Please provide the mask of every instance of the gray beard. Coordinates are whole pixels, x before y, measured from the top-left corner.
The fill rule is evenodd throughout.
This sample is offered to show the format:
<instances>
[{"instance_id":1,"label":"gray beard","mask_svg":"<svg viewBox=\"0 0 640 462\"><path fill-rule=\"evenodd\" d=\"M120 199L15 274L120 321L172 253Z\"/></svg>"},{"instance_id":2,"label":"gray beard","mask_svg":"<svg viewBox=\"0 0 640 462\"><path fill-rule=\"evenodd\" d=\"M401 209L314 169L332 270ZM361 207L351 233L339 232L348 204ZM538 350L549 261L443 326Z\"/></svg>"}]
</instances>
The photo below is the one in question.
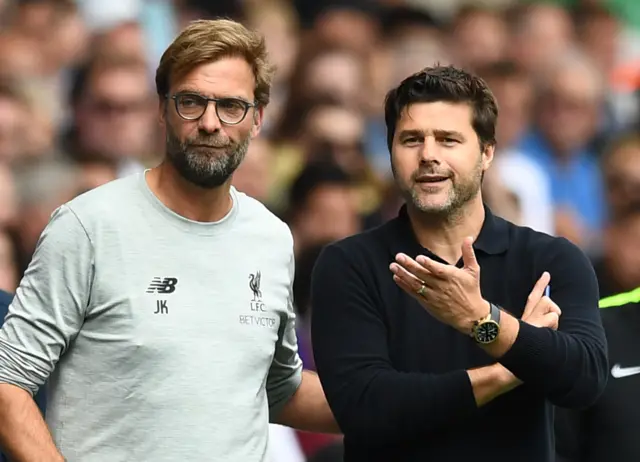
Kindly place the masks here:
<instances>
[{"instance_id":1,"label":"gray beard","mask_svg":"<svg viewBox=\"0 0 640 462\"><path fill-rule=\"evenodd\" d=\"M206 148L194 146L191 141L181 142L167 126L166 147L167 157L178 173L187 181L201 188L212 189L221 186L229 179L245 158L250 142L250 135L238 143L222 145L214 140L204 143L213 146L224 148L224 152L217 151L213 152ZM202 142L199 138L195 144Z\"/></svg>"}]
</instances>

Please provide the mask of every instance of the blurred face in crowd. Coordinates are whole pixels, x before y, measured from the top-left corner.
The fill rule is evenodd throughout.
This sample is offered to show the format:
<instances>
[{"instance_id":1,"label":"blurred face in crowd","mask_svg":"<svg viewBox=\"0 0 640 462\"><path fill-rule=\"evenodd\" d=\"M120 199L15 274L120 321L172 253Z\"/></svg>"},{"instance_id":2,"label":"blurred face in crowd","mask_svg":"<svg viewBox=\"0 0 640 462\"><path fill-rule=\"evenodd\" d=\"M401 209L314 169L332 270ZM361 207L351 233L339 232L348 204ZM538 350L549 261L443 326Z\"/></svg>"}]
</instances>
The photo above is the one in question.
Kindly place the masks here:
<instances>
[{"instance_id":1,"label":"blurred face in crowd","mask_svg":"<svg viewBox=\"0 0 640 462\"><path fill-rule=\"evenodd\" d=\"M17 201L15 184L11 170L4 164L0 163L0 228L11 224L17 212Z\"/></svg>"},{"instance_id":2,"label":"blurred face in crowd","mask_svg":"<svg viewBox=\"0 0 640 462\"><path fill-rule=\"evenodd\" d=\"M579 35L580 42L591 57L597 64L604 73L610 72L615 66L618 53L618 46L621 29L620 25L615 17L606 15L602 15L593 17L584 24L581 29Z\"/></svg>"},{"instance_id":3,"label":"blurred face in crowd","mask_svg":"<svg viewBox=\"0 0 640 462\"><path fill-rule=\"evenodd\" d=\"M572 21L565 9L554 5L544 4L536 4L529 9L521 27L518 27L510 41L512 47L511 54L513 59L517 60L526 68L533 72L537 72L562 53L570 46L574 33Z\"/></svg>"},{"instance_id":4,"label":"blurred face in crowd","mask_svg":"<svg viewBox=\"0 0 640 462\"><path fill-rule=\"evenodd\" d=\"M582 66L577 65L557 70L550 75L547 84L540 97L540 105L537 119L541 131L559 156L569 155L585 146L594 135L597 127L597 119L602 97L598 83L595 75Z\"/></svg>"},{"instance_id":5,"label":"blurred face in crowd","mask_svg":"<svg viewBox=\"0 0 640 462\"><path fill-rule=\"evenodd\" d=\"M114 68L99 72L94 72L90 79L86 93L79 105L76 118L80 148L102 159L114 160L124 158L135 158L144 155L151 148L150 144L154 133L153 97L148 77L142 68Z\"/></svg>"},{"instance_id":6,"label":"blurred face in crowd","mask_svg":"<svg viewBox=\"0 0 640 462\"><path fill-rule=\"evenodd\" d=\"M328 105L314 108L309 113L305 121L305 132L309 138L309 155L317 154L328 156L344 170L352 174L357 175L366 161L361 150L362 143L365 133L365 123L363 115L344 106Z\"/></svg>"},{"instance_id":7,"label":"blurred face in crowd","mask_svg":"<svg viewBox=\"0 0 640 462\"><path fill-rule=\"evenodd\" d=\"M43 71L43 55L37 41L26 36L17 34L13 34L6 32L0 32L0 75L19 78L35 76L40 76Z\"/></svg>"},{"instance_id":8,"label":"blurred face in crowd","mask_svg":"<svg viewBox=\"0 0 640 462\"><path fill-rule=\"evenodd\" d=\"M489 166L493 157L493 147L489 147L482 152L479 140L472 126L472 110L469 105L444 102L413 103L403 110L397 124L392 145L392 167L395 180L408 205L424 213L448 217L462 209L465 204L475 198L480 190L482 174Z\"/></svg>"},{"instance_id":9,"label":"blurred face in crowd","mask_svg":"<svg viewBox=\"0 0 640 462\"><path fill-rule=\"evenodd\" d=\"M86 51L88 41L87 30L77 10L72 6L61 4L54 1L39 1L37 2L21 2L17 9L17 13L13 26L18 30L37 41L38 47L42 52L43 64L48 72L56 72L63 67L74 64Z\"/></svg>"},{"instance_id":10,"label":"blurred face in crowd","mask_svg":"<svg viewBox=\"0 0 640 462\"><path fill-rule=\"evenodd\" d=\"M319 243L341 239L354 234L360 231L360 221L357 211L355 196L351 187L339 184L326 184L317 187L309 196L302 209L298 213L292 227L295 232L295 238L298 246L309 246Z\"/></svg>"},{"instance_id":11,"label":"blurred face in crowd","mask_svg":"<svg viewBox=\"0 0 640 462\"><path fill-rule=\"evenodd\" d=\"M96 43L96 48L98 53L107 54L128 55L142 59L146 59L146 51L143 32L141 26L135 23L125 23L107 31L107 32L97 38Z\"/></svg>"},{"instance_id":12,"label":"blurred face in crowd","mask_svg":"<svg viewBox=\"0 0 640 462\"><path fill-rule=\"evenodd\" d=\"M324 94L334 97L347 104L356 104L360 102L363 91L365 70L361 61L355 55L348 52L335 51L320 55L308 66L305 77L306 83L306 91L310 95Z\"/></svg>"},{"instance_id":13,"label":"blurred face in crowd","mask_svg":"<svg viewBox=\"0 0 640 462\"><path fill-rule=\"evenodd\" d=\"M469 68L477 68L503 58L506 52L507 39L507 28L502 18L495 14L483 11L470 14L458 21L452 35L453 47L458 57L460 64Z\"/></svg>"},{"instance_id":14,"label":"blurred face in crowd","mask_svg":"<svg viewBox=\"0 0 640 462\"><path fill-rule=\"evenodd\" d=\"M530 80L523 76L512 76L503 78L487 79L486 80L496 99L499 107L500 115L497 122L496 131L497 144L500 149L508 149L518 142L528 128L531 121L531 116L533 96L533 88Z\"/></svg>"},{"instance_id":15,"label":"blurred face in crowd","mask_svg":"<svg viewBox=\"0 0 640 462\"><path fill-rule=\"evenodd\" d=\"M610 278L619 286L621 291L631 290L640 286L640 247L637 242L640 242L640 213L636 213L612 225L606 230L604 238L604 252L605 258L608 263L607 267L610 274Z\"/></svg>"},{"instance_id":16,"label":"blurred face in crowd","mask_svg":"<svg viewBox=\"0 0 640 462\"><path fill-rule=\"evenodd\" d=\"M250 143L246 157L234 174L232 182L234 186L240 191L254 198L264 202L268 200L268 196L272 182L272 177L270 168L272 159L272 148L268 141L262 138L257 138Z\"/></svg>"},{"instance_id":17,"label":"blurred face in crowd","mask_svg":"<svg viewBox=\"0 0 640 462\"><path fill-rule=\"evenodd\" d=\"M161 118L166 130L166 144L167 158L182 177L193 184L205 188L213 188L224 184L231 176L241 163L247 152L251 138L257 136L260 130L263 110L249 107L245 114L242 102L254 103L255 78L251 66L241 57L228 57L196 67L181 79L171 84L170 96L179 96L178 100L169 98L161 109ZM202 116L194 120L186 120L180 116L177 109L184 115L199 113L198 109L202 107L200 96L211 98L226 98L220 103L209 102Z\"/></svg>"},{"instance_id":18,"label":"blurred face in crowd","mask_svg":"<svg viewBox=\"0 0 640 462\"><path fill-rule=\"evenodd\" d=\"M365 13L347 8L338 8L334 9L329 9L321 14L316 23L314 28L319 40L325 43L339 44L358 51L365 51L371 48L376 42L377 25L375 21Z\"/></svg>"},{"instance_id":19,"label":"blurred face in crowd","mask_svg":"<svg viewBox=\"0 0 640 462\"><path fill-rule=\"evenodd\" d=\"M0 162L14 160L24 150L23 141L24 132L27 127L27 121L28 111L24 104L8 95L4 95L0 94Z\"/></svg>"},{"instance_id":20,"label":"blurred face in crowd","mask_svg":"<svg viewBox=\"0 0 640 462\"><path fill-rule=\"evenodd\" d=\"M613 218L620 216L631 206L635 204L640 206L640 136L633 141L624 144L609 154L604 167L604 176L605 182L607 203Z\"/></svg>"},{"instance_id":21,"label":"blurred face in crowd","mask_svg":"<svg viewBox=\"0 0 640 462\"><path fill-rule=\"evenodd\" d=\"M0 289L10 292L15 292L18 284L18 269L16 251L10 238L8 233L4 229L0 227Z\"/></svg>"},{"instance_id":22,"label":"blurred face in crowd","mask_svg":"<svg viewBox=\"0 0 640 462\"><path fill-rule=\"evenodd\" d=\"M389 45L389 51L391 54L391 61L388 65L390 74L388 77L390 81L386 83L385 87L391 86L395 85L407 76L419 71L424 67L424 63L433 63L438 62L443 65L450 61L445 49L442 39L439 33L436 29L429 27L413 26L409 26L395 34Z\"/></svg>"}]
</instances>

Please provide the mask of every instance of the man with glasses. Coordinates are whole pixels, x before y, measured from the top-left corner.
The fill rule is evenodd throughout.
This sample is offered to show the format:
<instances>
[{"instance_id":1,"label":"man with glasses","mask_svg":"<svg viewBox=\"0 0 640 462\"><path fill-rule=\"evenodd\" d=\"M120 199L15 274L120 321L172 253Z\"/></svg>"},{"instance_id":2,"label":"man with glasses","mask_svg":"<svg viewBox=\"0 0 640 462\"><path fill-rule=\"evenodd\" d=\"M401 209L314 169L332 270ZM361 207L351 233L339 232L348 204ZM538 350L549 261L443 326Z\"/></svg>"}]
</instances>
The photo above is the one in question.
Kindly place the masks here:
<instances>
[{"instance_id":1,"label":"man with glasses","mask_svg":"<svg viewBox=\"0 0 640 462\"><path fill-rule=\"evenodd\" d=\"M0 331L0 446L16 460L129 461L221 460L255 462L267 460L269 421L308 431L338 431L316 374L304 371L297 349L292 301L293 243L289 229L258 202L230 187L232 175L246 154L250 140L260 132L264 108L268 102L272 74L263 39L231 20L197 21L184 30L163 55L156 76L160 120L166 135L166 159L156 168L97 187L56 210L44 232L11 306L12 315ZM48 379L47 422L43 421L30 396Z\"/></svg>"}]
</instances>

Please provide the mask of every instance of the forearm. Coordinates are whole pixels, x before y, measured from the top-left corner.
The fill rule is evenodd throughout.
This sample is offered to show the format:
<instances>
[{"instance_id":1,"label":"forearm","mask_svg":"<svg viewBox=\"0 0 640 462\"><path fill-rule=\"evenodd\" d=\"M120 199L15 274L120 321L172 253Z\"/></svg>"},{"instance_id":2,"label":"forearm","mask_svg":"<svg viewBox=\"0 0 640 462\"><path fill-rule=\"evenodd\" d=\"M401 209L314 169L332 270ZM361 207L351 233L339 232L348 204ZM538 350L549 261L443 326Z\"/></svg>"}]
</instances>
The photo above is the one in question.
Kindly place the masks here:
<instances>
[{"instance_id":1,"label":"forearm","mask_svg":"<svg viewBox=\"0 0 640 462\"><path fill-rule=\"evenodd\" d=\"M0 446L12 461L19 462L44 461L50 462L65 461L57 449L40 412L30 394L24 390L10 384L0 384Z\"/></svg>"},{"instance_id":2,"label":"forearm","mask_svg":"<svg viewBox=\"0 0 640 462\"><path fill-rule=\"evenodd\" d=\"M596 399L606 383L607 371L607 362L606 343L588 335L579 336L546 328L539 328L517 319L504 311L501 316L501 330L497 340L493 343L482 347L487 353L500 360L498 361L521 380L546 393L551 401L558 406L577 407L586 406ZM593 326L595 333L598 326Z\"/></svg>"},{"instance_id":3,"label":"forearm","mask_svg":"<svg viewBox=\"0 0 640 462\"><path fill-rule=\"evenodd\" d=\"M500 364L495 364L480 368L467 370L472 386L475 400L478 407L481 407L503 394L508 392L519 386L522 382L513 375L510 371Z\"/></svg>"},{"instance_id":4,"label":"forearm","mask_svg":"<svg viewBox=\"0 0 640 462\"><path fill-rule=\"evenodd\" d=\"M277 419L277 423L301 430L319 433L342 433L328 404L317 374L311 371L303 371L301 384L298 389L284 407Z\"/></svg>"},{"instance_id":5,"label":"forearm","mask_svg":"<svg viewBox=\"0 0 640 462\"><path fill-rule=\"evenodd\" d=\"M403 444L427 437L432 433L473 417L480 407L518 385L517 379L502 366L496 364L476 369L453 371L441 374L405 373L389 369L370 376L352 377L333 394L332 406L339 423L345 434L355 439L372 440L387 444Z\"/></svg>"}]
</instances>

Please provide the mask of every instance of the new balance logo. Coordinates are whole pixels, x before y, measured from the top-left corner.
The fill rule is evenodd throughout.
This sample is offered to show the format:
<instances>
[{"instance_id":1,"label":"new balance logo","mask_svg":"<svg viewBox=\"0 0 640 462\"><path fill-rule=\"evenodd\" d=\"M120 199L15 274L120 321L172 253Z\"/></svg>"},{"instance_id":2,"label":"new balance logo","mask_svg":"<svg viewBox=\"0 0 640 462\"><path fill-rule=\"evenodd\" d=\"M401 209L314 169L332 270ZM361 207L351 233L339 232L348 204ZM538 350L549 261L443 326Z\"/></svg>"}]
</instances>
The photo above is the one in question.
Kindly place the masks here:
<instances>
[{"instance_id":1,"label":"new balance logo","mask_svg":"<svg viewBox=\"0 0 640 462\"><path fill-rule=\"evenodd\" d=\"M155 277L146 291L146 293L168 294L172 293L176 290L176 286L178 282L177 278L167 277L163 278Z\"/></svg>"}]
</instances>

